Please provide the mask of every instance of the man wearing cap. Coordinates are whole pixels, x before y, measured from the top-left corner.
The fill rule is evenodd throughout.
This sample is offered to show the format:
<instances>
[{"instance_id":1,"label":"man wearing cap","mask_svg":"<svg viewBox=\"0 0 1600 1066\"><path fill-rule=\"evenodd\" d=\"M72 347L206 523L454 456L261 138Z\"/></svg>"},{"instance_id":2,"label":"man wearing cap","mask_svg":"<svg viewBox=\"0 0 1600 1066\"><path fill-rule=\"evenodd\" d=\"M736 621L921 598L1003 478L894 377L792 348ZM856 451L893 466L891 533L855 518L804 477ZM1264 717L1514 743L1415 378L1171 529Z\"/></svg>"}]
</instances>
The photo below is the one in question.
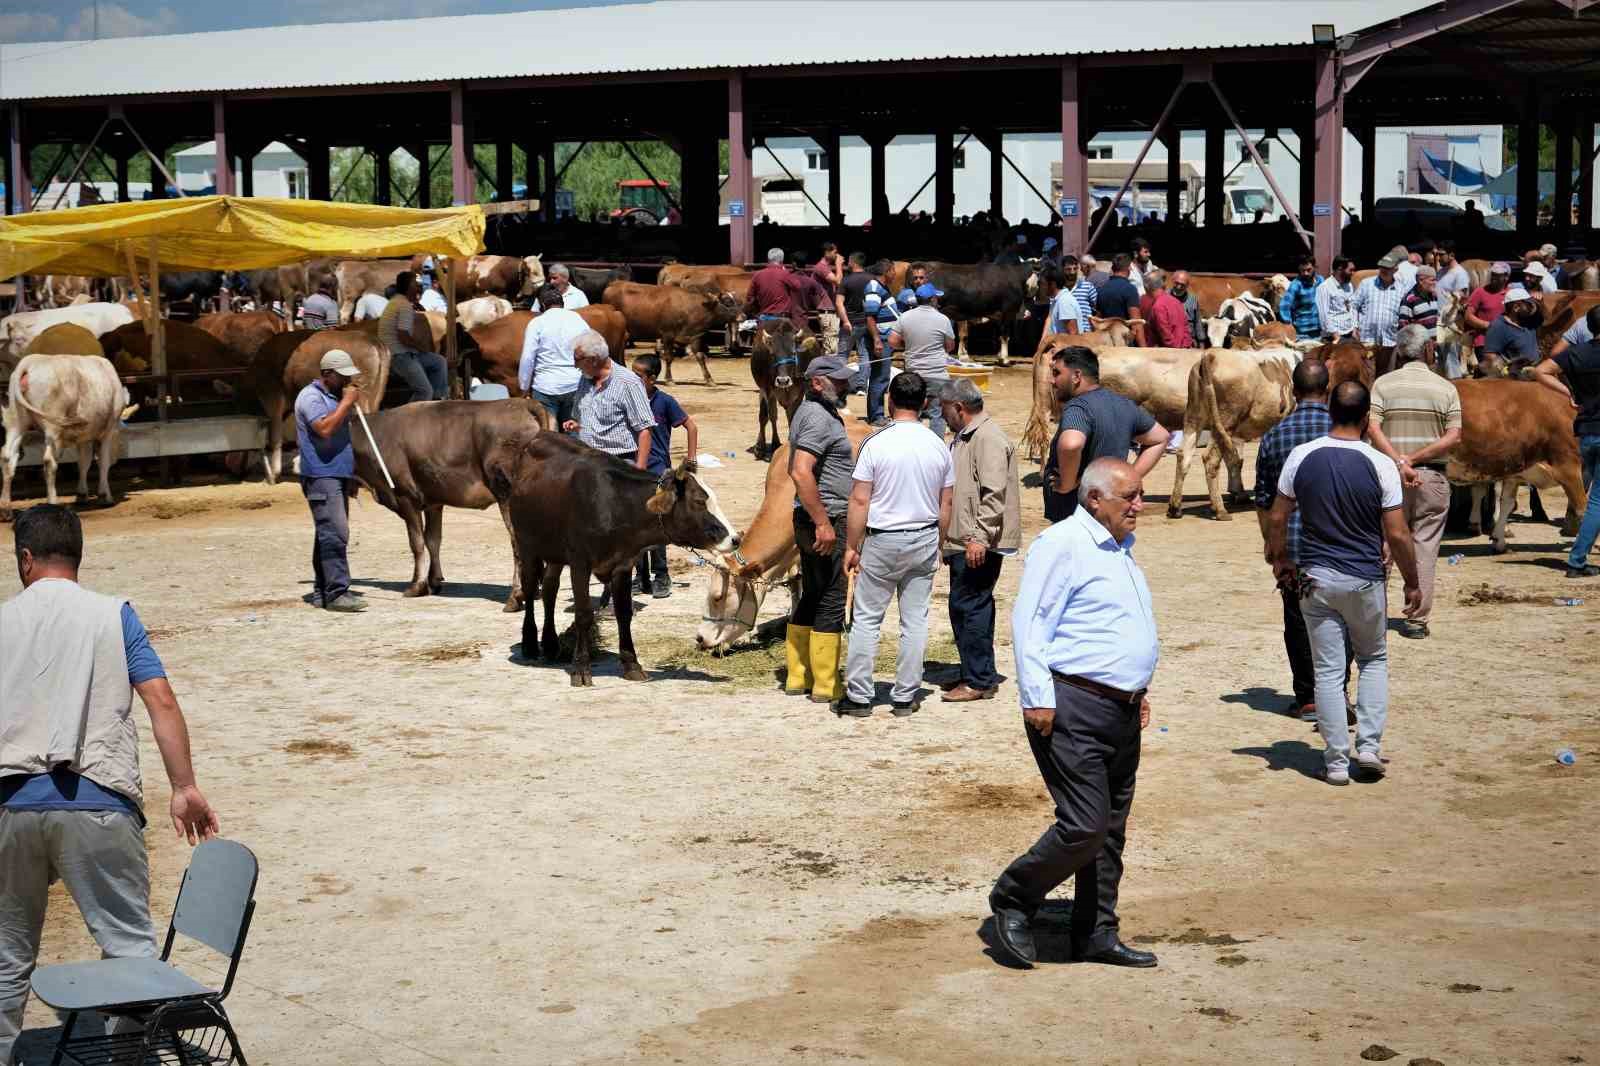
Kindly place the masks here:
<instances>
[{"instance_id":1,"label":"man wearing cap","mask_svg":"<svg viewBox=\"0 0 1600 1066\"><path fill-rule=\"evenodd\" d=\"M1352 283L1355 268L1352 260L1344 256L1334 256L1331 273L1316 290L1316 309L1323 339L1335 342L1356 333L1356 314L1353 306L1354 294Z\"/></svg>"},{"instance_id":2,"label":"man wearing cap","mask_svg":"<svg viewBox=\"0 0 1600 1066\"><path fill-rule=\"evenodd\" d=\"M1379 260L1377 276L1365 279L1356 289L1352 303L1357 319L1357 332L1362 342L1373 349L1375 362L1380 373L1388 367L1398 325L1400 304L1405 292L1401 287L1396 275L1400 260L1392 252Z\"/></svg>"},{"instance_id":3,"label":"man wearing cap","mask_svg":"<svg viewBox=\"0 0 1600 1066\"><path fill-rule=\"evenodd\" d=\"M1521 369L1539 362L1540 356L1535 328L1539 315L1539 307L1534 297L1523 286L1513 285L1505 291L1502 314L1489 325L1485 335L1481 372L1486 376L1517 376Z\"/></svg>"},{"instance_id":4,"label":"man wearing cap","mask_svg":"<svg viewBox=\"0 0 1600 1066\"><path fill-rule=\"evenodd\" d=\"M1531 292L1542 293L1554 293L1557 289L1556 281L1551 271L1531 252L1530 257L1524 265L1522 271L1522 285Z\"/></svg>"},{"instance_id":5,"label":"man wearing cap","mask_svg":"<svg viewBox=\"0 0 1600 1066\"><path fill-rule=\"evenodd\" d=\"M840 357L825 354L808 363L806 395L789 422L789 473L796 489L793 522L799 555L800 594L793 607L786 631L786 695L809 695L814 702L830 704L844 696L839 660L844 626L847 583L843 565L843 550L854 462L851 444L839 413L849 388L850 370Z\"/></svg>"},{"instance_id":6,"label":"man wearing cap","mask_svg":"<svg viewBox=\"0 0 1600 1066\"><path fill-rule=\"evenodd\" d=\"M1485 285L1474 289L1467 298L1463 317L1468 329L1472 331L1474 349L1480 357L1484 354L1485 336L1492 323L1503 315L1511 269L1509 263L1497 260L1491 266L1488 280ZM1480 361L1479 374L1483 372Z\"/></svg>"},{"instance_id":7,"label":"man wearing cap","mask_svg":"<svg viewBox=\"0 0 1600 1066\"><path fill-rule=\"evenodd\" d=\"M1402 300L1399 313L1400 329L1413 324L1422 326L1431 331L1437 326L1439 315L1439 304L1436 288L1436 270L1433 266L1424 265L1416 267L1416 283Z\"/></svg>"},{"instance_id":8,"label":"man wearing cap","mask_svg":"<svg viewBox=\"0 0 1600 1066\"><path fill-rule=\"evenodd\" d=\"M1544 274L1541 280L1541 291L1546 292L1554 292L1567 287L1567 276L1564 267L1559 261L1557 247L1551 243L1545 243L1537 250L1538 263L1544 268Z\"/></svg>"},{"instance_id":9,"label":"man wearing cap","mask_svg":"<svg viewBox=\"0 0 1600 1066\"><path fill-rule=\"evenodd\" d=\"M922 414L930 419L930 428L943 441L947 429L938 398L945 382L949 380L949 357L957 348L957 338L953 325L948 317L938 310L938 300L945 294L930 282L922 285L914 292L918 305L901 315L891 330L888 338L890 349L904 352L904 370L917 373L926 384L925 405Z\"/></svg>"},{"instance_id":10,"label":"man wearing cap","mask_svg":"<svg viewBox=\"0 0 1600 1066\"><path fill-rule=\"evenodd\" d=\"M310 508L314 525L312 606L349 614L366 610L367 604L358 592L351 592L347 553L349 535L347 495L354 489L355 466L349 421L361 395L353 380L360 372L348 353L334 348L321 357L319 377L300 390L294 406L302 489Z\"/></svg>"},{"instance_id":11,"label":"man wearing cap","mask_svg":"<svg viewBox=\"0 0 1600 1066\"><path fill-rule=\"evenodd\" d=\"M1403 295L1408 292L1415 282L1415 273L1417 264L1412 262L1412 252L1404 245L1397 245L1389 252L1389 257L1395 261L1395 278Z\"/></svg>"}]
</instances>

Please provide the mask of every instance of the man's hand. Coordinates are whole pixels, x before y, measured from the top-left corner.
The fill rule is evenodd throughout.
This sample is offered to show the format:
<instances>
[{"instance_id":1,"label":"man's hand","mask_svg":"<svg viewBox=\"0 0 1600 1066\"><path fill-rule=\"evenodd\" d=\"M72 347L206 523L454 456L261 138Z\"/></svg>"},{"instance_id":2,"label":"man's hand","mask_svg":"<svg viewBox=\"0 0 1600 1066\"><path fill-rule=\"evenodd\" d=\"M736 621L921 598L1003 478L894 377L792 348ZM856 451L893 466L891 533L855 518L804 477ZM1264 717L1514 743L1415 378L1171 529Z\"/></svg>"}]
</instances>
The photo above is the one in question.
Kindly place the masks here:
<instances>
[{"instance_id":1,"label":"man's hand","mask_svg":"<svg viewBox=\"0 0 1600 1066\"><path fill-rule=\"evenodd\" d=\"M850 576L854 576L859 572L860 566L860 553L857 549L846 547L844 554L844 559L843 564L845 572Z\"/></svg>"},{"instance_id":2,"label":"man's hand","mask_svg":"<svg viewBox=\"0 0 1600 1066\"><path fill-rule=\"evenodd\" d=\"M577 421L569 419L562 423L561 427L564 432L571 433L575 432L579 429L579 425Z\"/></svg>"},{"instance_id":3,"label":"man's hand","mask_svg":"<svg viewBox=\"0 0 1600 1066\"><path fill-rule=\"evenodd\" d=\"M1404 597L1405 605L1403 613L1406 618L1413 618L1420 612L1422 604L1422 597L1420 587L1416 585L1407 584L1404 589Z\"/></svg>"},{"instance_id":4,"label":"man's hand","mask_svg":"<svg viewBox=\"0 0 1600 1066\"><path fill-rule=\"evenodd\" d=\"M1291 580L1296 572L1296 565L1286 559L1270 560L1272 563L1275 580L1281 585Z\"/></svg>"},{"instance_id":5,"label":"man's hand","mask_svg":"<svg viewBox=\"0 0 1600 1066\"><path fill-rule=\"evenodd\" d=\"M831 523L823 523L816 526L815 531L814 551L820 555L832 555L836 549L838 540L836 532Z\"/></svg>"},{"instance_id":6,"label":"man's hand","mask_svg":"<svg viewBox=\"0 0 1600 1066\"><path fill-rule=\"evenodd\" d=\"M1421 484L1420 475L1407 459L1402 459L1398 468L1403 486L1407 488L1418 488Z\"/></svg>"},{"instance_id":7,"label":"man's hand","mask_svg":"<svg viewBox=\"0 0 1600 1066\"><path fill-rule=\"evenodd\" d=\"M175 789L172 794L169 809L173 824L179 839L186 839L191 846L216 836L220 831L218 818L197 786L191 785Z\"/></svg>"},{"instance_id":8,"label":"man's hand","mask_svg":"<svg viewBox=\"0 0 1600 1066\"><path fill-rule=\"evenodd\" d=\"M353 381L345 385L340 398L341 404L347 407L352 406L358 402L360 398L360 389Z\"/></svg>"},{"instance_id":9,"label":"man's hand","mask_svg":"<svg viewBox=\"0 0 1600 1066\"><path fill-rule=\"evenodd\" d=\"M1140 728L1142 730L1148 727L1151 719L1151 705L1147 696L1141 699L1139 715Z\"/></svg>"},{"instance_id":10,"label":"man's hand","mask_svg":"<svg viewBox=\"0 0 1600 1066\"><path fill-rule=\"evenodd\" d=\"M1026 723L1043 737L1048 737L1052 733L1055 714L1055 708L1027 708L1023 712Z\"/></svg>"},{"instance_id":11,"label":"man's hand","mask_svg":"<svg viewBox=\"0 0 1600 1066\"><path fill-rule=\"evenodd\" d=\"M986 546L977 540L968 540L966 544L965 555L967 565L972 568L982 567L986 558L987 550Z\"/></svg>"}]
</instances>

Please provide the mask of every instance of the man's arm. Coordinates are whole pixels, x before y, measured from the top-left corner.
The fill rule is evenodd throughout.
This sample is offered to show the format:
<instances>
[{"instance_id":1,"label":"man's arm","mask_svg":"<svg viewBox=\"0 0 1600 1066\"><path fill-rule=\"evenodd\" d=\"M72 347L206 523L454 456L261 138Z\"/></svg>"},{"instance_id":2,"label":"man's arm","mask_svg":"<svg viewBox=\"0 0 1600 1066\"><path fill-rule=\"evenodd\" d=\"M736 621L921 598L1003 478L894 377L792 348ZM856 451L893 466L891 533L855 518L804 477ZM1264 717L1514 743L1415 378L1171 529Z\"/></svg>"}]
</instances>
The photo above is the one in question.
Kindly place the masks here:
<instances>
[{"instance_id":1,"label":"man's arm","mask_svg":"<svg viewBox=\"0 0 1600 1066\"><path fill-rule=\"evenodd\" d=\"M698 454L698 430L697 425L692 416L686 416L681 424L686 431L687 459L693 462Z\"/></svg>"},{"instance_id":2,"label":"man's arm","mask_svg":"<svg viewBox=\"0 0 1600 1066\"><path fill-rule=\"evenodd\" d=\"M1447 454L1460 442L1462 434L1461 426L1457 425L1449 428L1436 440L1414 451L1408 458L1408 465L1414 467L1420 464L1432 461Z\"/></svg>"},{"instance_id":3,"label":"man's arm","mask_svg":"<svg viewBox=\"0 0 1600 1066\"><path fill-rule=\"evenodd\" d=\"M135 686L151 720L152 732L161 755L172 790L169 810L177 835L193 845L216 835L220 830L218 818L196 784L186 722L168 679L164 676L149 679Z\"/></svg>"},{"instance_id":4,"label":"man's arm","mask_svg":"<svg viewBox=\"0 0 1600 1066\"><path fill-rule=\"evenodd\" d=\"M1169 431L1158 423L1153 423L1150 429L1135 437L1133 442L1141 449L1135 459L1133 465L1141 478L1147 477L1163 456L1170 437Z\"/></svg>"},{"instance_id":5,"label":"man's arm","mask_svg":"<svg viewBox=\"0 0 1600 1066\"><path fill-rule=\"evenodd\" d=\"M1054 682L1046 655L1048 647L1056 632L1059 619L1068 602L1071 579L1071 559L1067 552L1037 538L1028 553L1012 612L1013 647L1015 656L1018 690L1024 716L1029 726L1045 737L1052 732L1055 707Z\"/></svg>"},{"instance_id":6,"label":"man's arm","mask_svg":"<svg viewBox=\"0 0 1600 1066\"><path fill-rule=\"evenodd\" d=\"M866 524L872 489L872 482L855 480L848 504L846 532L845 568L848 573L854 574L859 567L860 555L866 533Z\"/></svg>"},{"instance_id":7,"label":"man's arm","mask_svg":"<svg viewBox=\"0 0 1600 1066\"><path fill-rule=\"evenodd\" d=\"M1408 617L1413 616L1420 607L1420 591L1413 540L1401 508L1391 508L1383 511L1383 532L1391 557L1399 568L1403 577L1406 607L1403 613Z\"/></svg>"},{"instance_id":8,"label":"man's arm","mask_svg":"<svg viewBox=\"0 0 1600 1066\"><path fill-rule=\"evenodd\" d=\"M888 338L888 345L892 350L899 351L904 349L904 339L897 327L891 328ZM873 332L876 332L874 328Z\"/></svg>"},{"instance_id":9,"label":"man's arm","mask_svg":"<svg viewBox=\"0 0 1600 1066\"><path fill-rule=\"evenodd\" d=\"M536 372L537 359L536 330L538 319L531 321L525 331L519 362L518 382L521 395L525 396L530 394L532 381Z\"/></svg>"},{"instance_id":10,"label":"man's arm","mask_svg":"<svg viewBox=\"0 0 1600 1066\"><path fill-rule=\"evenodd\" d=\"M638 431L638 447L635 460L636 469L645 470L648 466L651 438L650 429L647 427Z\"/></svg>"},{"instance_id":11,"label":"man's arm","mask_svg":"<svg viewBox=\"0 0 1600 1066\"><path fill-rule=\"evenodd\" d=\"M975 434L970 445L976 468L977 526L982 532L985 548L997 545L1002 529L1008 494L1017 490L1017 486L1009 481L1009 460L1005 448L983 441L983 434Z\"/></svg>"},{"instance_id":12,"label":"man's arm","mask_svg":"<svg viewBox=\"0 0 1600 1066\"><path fill-rule=\"evenodd\" d=\"M1273 568L1275 575L1281 580L1292 574L1295 565L1288 559L1287 542L1288 520L1296 505L1295 499L1278 494L1270 510L1265 513L1264 525L1267 542L1267 557Z\"/></svg>"},{"instance_id":13,"label":"man's arm","mask_svg":"<svg viewBox=\"0 0 1600 1066\"><path fill-rule=\"evenodd\" d=\"M1062 432L1057 442L1055 492L1065 495L1076 489L1078 480L1079 458L1087 442L1086 434L1080 430L1070 429Z\"/></svg>"},{"instance_id":14,"label":"man's arm","mask_svg":"<svg viewBox=\"0 0 1600 1066\"><path fill-rule=\"evenodd\" d=\"M1478 316L1475 312L1469 296L1463 315L1466 325L1471 329L1478 332L1484 332L1489 328L1490 322Z\"/></svg>"},{"instance_id":15,"label":"man's arm","mask_svg":"<svg viewBox=\"0 0 1600 1066\"><path fill-rule=\"evenodd\" d=\"M348 419L359 395L359 389L352 383L347 383L340 397L338 406L326 416L311 423L312 430L319 436L325 439L331 438L344 424Z\"/></svg>"},{"instance_id":16,"label":"man's arm","mask_svg":"<svg viewBox=\"0 0 1600 1066\"><path fill-rule=\"evenodd\" d=\"M1534 367L1534 381L1558 393L1576 406L1569 388L1563 381L1563 370L1553 357L1560 354L1560 344L1550 357L1542 360Z\"/></svg>"},{"instance_id":17,"label":"man's arm","mask_svg":"<svg viewBox=\"0 0 1600 1066\"><path fill-rule=\"evenodd\" d=\"M1399 471L1404 485L1414 487L1420 483L1420 479L1408 459L1395 448L1382 430L1382 415L1380 410L1369 415L1368 430L1368 437L1375 448L1394 462Z\"/></svg>"},{"instance_id":18,"label":"man's arm","mask_svg":"<svg viewBox=\"0 0 1600 1066\"><path fill-rule=\"evenodd\" d=\"M825 526L831 528L827 513L820 497L820 491L815 474L817 455L794 446L791 440L789 472L795 487L797 499L819 531Z\"/></svg>"},{"instance_id":19,"label":"man's arm","mask_svg":"<svg viewBox=\"0 0 1600 1066\"><path fill-rule=\"evenodd\" d=\"M947 355L952 354L956 351L958 339L953 329L944 339L943 343L944 349Z\"/></svg>"},{"instance_id":20,"label":"man's arm","mask_svg":"<svg viewBox=\"0 0 1600 1066\"><path fill-rule=\"evenodd\" d=\"M947 535L952 515L953 487L946 486L941 489L938 532L940 541L944 540Z\"/></svg>"}]
</instances>

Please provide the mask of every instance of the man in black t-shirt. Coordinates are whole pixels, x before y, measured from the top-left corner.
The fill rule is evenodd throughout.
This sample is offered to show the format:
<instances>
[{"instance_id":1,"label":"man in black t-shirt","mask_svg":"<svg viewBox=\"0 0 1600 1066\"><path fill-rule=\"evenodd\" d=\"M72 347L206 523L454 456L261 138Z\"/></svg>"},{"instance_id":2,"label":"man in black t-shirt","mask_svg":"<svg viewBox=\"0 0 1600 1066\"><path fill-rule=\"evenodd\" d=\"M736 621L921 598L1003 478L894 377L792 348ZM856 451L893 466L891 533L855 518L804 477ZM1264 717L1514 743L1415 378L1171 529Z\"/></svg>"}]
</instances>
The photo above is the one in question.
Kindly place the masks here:
<instances>
[{"instance_id":1,"label":"man in black t-shirt","mask_svg":"<svg viewBox=\"0 0 1600 1066\"><path fill-rule=\"evenodd\" d=\"M1600 475L1600 341L1591 341L1568 348L1560 354L1539 362L1533 379L1567 397L1576 409L1574 431L1577 436L1585 483L1589 488L1588 503L1567 561L1567 577L1572 578L1600 577L1600 567L1588 564L1587 556L1600 533L1600 487L1594 483ZM1600 306L1589 310L1587 321L1591 334L1600 330Z\"/></svg>"},{"instance_id":2,"label":"man in black t-shirt","mask_svg":"<svg viewBox=\"0 0 1600 1066\"><path fill-rule=\"evenodd\" d=\"M1083 469L1094 460L1105 456L1125 460L1137 446L1139 453L1133 464L1141 479L1147 476L1162 456L1170 434L1149 413L1121 395L1100 386L1098 360L1091 348L1069 347L1055 352L1051 370L1056 399L1063 404L1059 427L1051 445L1043 474L1046 519L1053 523L1071 515L1078 503L1077 485Z\"/></svg>"},{"instance_id":3,"label":"man in black t-shirt","mask_svg":"<svg viewBox=\"0 0 1600 1066\"><path fill-rule=\"evenodd\" d=\"M1099 288L1098 305L1098 317L1123 319L1130 322L1139 318L1140 294L1129 278L1131 259L1126 253L1119 253L1113 258L1110 278Z\"/></svg>"}]
</instances>

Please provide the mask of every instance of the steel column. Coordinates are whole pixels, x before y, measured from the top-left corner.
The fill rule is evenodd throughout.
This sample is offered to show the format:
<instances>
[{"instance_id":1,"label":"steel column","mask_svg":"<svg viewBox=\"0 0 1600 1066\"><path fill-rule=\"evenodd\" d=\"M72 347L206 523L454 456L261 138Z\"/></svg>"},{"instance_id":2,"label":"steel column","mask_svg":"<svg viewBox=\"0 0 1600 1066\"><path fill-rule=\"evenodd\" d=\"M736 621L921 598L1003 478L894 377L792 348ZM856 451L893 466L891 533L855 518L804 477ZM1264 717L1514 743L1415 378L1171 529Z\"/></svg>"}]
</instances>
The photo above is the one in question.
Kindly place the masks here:
<instances>
[{"instance_id":1,"label":"steel column","mask_svg":"<svg viewBox=\"0 0 1600 1066\"><path fill-rule=\"evenodd\" d=\"M741 70L732 70L727 77L728 105L727 125L730 163L728 186L728 197L730 202L729 261L736 265L748 264L754 260L753 215L756 209L752 196L752 161L745 98L745 73Z\"/></svg>"},{"instance_id":2,"label":"steel column","mask_svg":"<svg viewBox=\"0 0 1600 1066\"><path fill-rule=\"evenodd\" d=\"M1302 157L1313 160L1314 171L1311 219L1317 268L1324 275L1330 273L1332 258L1339 253L1343 219L1342 198L1342 151L1344 132L1344 98L1340 86L1337 56L1332 49L1318 51L1315 62L1314 119L1314 144L1309 152L1302 150ZM1318 204L1326 211L1318 211Z\"/></svg>"},{"instance_id":3,"label":"steel column","mask_svg":"<svg viewBox=\"0 0 1600 1066\"><path fill-rule=\"evenodd\" d=\"M1182 214L1181 201L1181 130L1170 126L1163 134L1163 142L1167 155L1166 167L1167 189L1165 224L1170 228L1177 228Z\"/></svg>"},{"instance_id":4,"label":"steel column","mask_svg":"<svg viewBox=\"0 0 1600 1066\"><path fill-rule=\"evenodd\" d=\"M995 218L1003 217L1003 135L998 131L992 131L980 139L988 152L989 166L989 214Z\"/></svg>"},{"instance_id":5,"label":"steel column","mask_svg":"<svg viewBox=\"0 0 1600 1066\"><path fill-rule=\"evenodd\" d=\"M429 150L426 141L413 146L408 150L418 162L418 183L415 195L416 207L426 209L431 207L431 171L429 163Z\"/></svg>"},{"instance_id":6,"label":"steel column","mask_svg":"<svg viewBox=\"0 0 1600 1066\"><path fill-rule=\"evenodd\" d=\"M10 109L9 135L10 139L10 152L8 210L12 214L24 213L32 210L32 186L31 165L24 139L22 108L19 104L13 104Z\"/></svg>"},{"instance_id":7,"label":"steel column","mask_svg":"<svg viewBox=\"0 0 1600 1066\"><path fill-rule=\"evenodd\" d=\"M543 219L547 222L556 221L557 194L559 187L559 179L556 167L556 143L552 140L546 140L540 145L541 193L541 211Z\"/></svg>"},{"instance_id":8,"label":"steel column","mask_svg":"<svg viewBox=\"0 0 1600 1066\"><path fill-rule=\"evenodd\" d=\"M1535 85L1529 84L1525 90L1518 124L1517 177L1517 206L1516 233L1526 242L1533 239L1537 231L1538 201L1539 139L1540 130L1538 93Z\"/></svg>"},{"instance_id":9,"label":"steel column","mask_svg":"<svg viewBox=\"0 0 1600 1066\"><path fill-rule=\"evenodd\" d=\"M120 152L114 156L115 170L116 198L118 202L126 202L131 199L129 191L129 168L130 158L128 154ZM250 172L249 159L245 159L243 163L244 195L250 195Z\"/></svg>"},{"instance_id":10,"label":"steel column","mask_svg":"<svg viewBox=\"0 0 1600 1066\"><path fill-rule=\"evenodd\" d=\"M393 204L391 158L394 149L392 145L384 144L375 149L375 203L386 206Z\"/></svg>"},{"instance_id":11,"label":"steel column","mask_svg":"<svg viewBox=\"0 0 1600 1066\"><path fill-rule=\"evenodd\" d=\"M464 87L457 82L450 90L451 164L453 202L458 207L476 202L476 184L471 159L473 149L465 111Z\"/></svg>"},{"instance_id":12,"label":"steel column","mask_svg":"<svg viewBox=\"0 0 1600 1066\"><path fill-rule=\"evenodd\" d=\"M232 156L229 151L226 133L225 108L224 97L218 96L213 98L212 109L215 156L215 190L218 195L234 195L236 186Z\"/></svg>"},{"instance_id":13,"label":"steel column","mask_svg":"<svg viewBox=\"0 0 1600 1066\"><path fill-rule=\"evenodd\" d=\"M1083 147L1079 66L1077 57L1063 57L1061 64L1060 105L1061 161L1061 196L1078 199L1078 209L1075 215L1062 215L1061 250L1081 255L1089 251L1087 227L1089 212L1086 159ZM998 140L995 149L997 155L1001 146Z\"/></svg>"},{"instance_id":14,"label":"steel column","mask_svg":"<svg viewBox=\"0 0 1600 1066\"><path fill-rule=\"evenodd\" d=\"M954 218L954 164L953 131L948 128L939 128L935 134L935 173L934 218L939 225L952 225Z\"/></svg>"},{"instance_id":15,"label":"steel column","mask_svg":"<svg viewBox=\"0 0 1600 1066\"><path fill-rule=\"evenodd\" d=\"M538 199L539 195L538 176L538 158L534 142L526 140L520 143L524 155L523 182L525 189L525 197L529 199Z\"/></svg>"},{"instance_id":16,"label":"steel column","mask_svg":"<svg viewBox=\"0 0 1600 1066\"><path fill-rule=\"evenodd\" d=\"M875 227L882 227L888 223L890 211L886 193L886 146L889 139L878 133L874 133L865 137L869 146L870 194L871 220Z\"/></svg>"},{"instance_id":17,"label":"steel column","mask_svg":"<svg viewBox=\"0 0 1600 1066\"><path fill-rule=\"evenodd\" d=\"M331 157L330 146L325 142L308 140L306 143L307 153L309 195L311 199L324 201L331 200Z\"/></svg>"},{"instance_id":18,"label":"steel column","mask_svg":"<svg viewBox=\"0 0 1600 1066\"><path fill-rule=\"evenodd\" d=\"M1585 111L1577 121L1576 132L1580 151L1579 160L1579 185L1577 190L1579 207L1577 227L1580 234L1595 226L1594 211L1595 202L1594 191L1594 154L1595 120L1593 111Z\"/></svg>"},{"instance_id":19,"label":"steel column","mask_svg":"<svg viewBox=\"0 0 1600 1066\"><path fill-rule=\"evenodd\" d=\"M840 159L840 135L837 127L831 127L826 131L822 147L828 159L828 202L829 224L836 227L843 225L842 212L842 175Z\"/></svg>"},{"instance_id":20,"label":"steel column","mask_svg":"<svg viewBox=\"0 0 1600 1066\"><path fill-rule=\"evenodd\" d=\"M1206 126L1205 139L1204 225L1209 228L1222 226L1225 222L1224 202L1225 134L1224 128L1219 122L1213 121Z\"/></svg>"},{"instance_id":21,"label":"steel column","mask_svg":"<svg viewBox=\"0 0 1600 1066\"><path fill-rule=\"evenodd\" d=\"M1309 124L1295 128L1300 148L1299 168L1300 172L1298 214L1307 225L1311 226L1311 210L1315 195L1315 163L1316 153L1314 125Z\"/></svg>"},{"instance_id":22,"label":"steel column","mask_svg":"<svg viewBox=\"0 0 1600 1066\"><path fill-rule=\"evenodd\" d=\"M1376 192L1376 142L1375 127L1370 121L1366 121L1353 132L1362 149L1360 202L1362 221L1370 226L1374 221Z\"/></svg>"},{"instance_id":23,"label":"steel column","mask_svg":"<svg viewBox=\"0 0 1600 1066\"><path fill-rule=\"evenodd\" d=\"M503 202L515 199L512 186L514 181L512 144L509 138L501 137L496 143L495 186L496 200Z\"/></svg>"},{"instance_id":24,"label":"steel column","mask_svg":"<svg viewBox=\"0 0 1600 1066\"><path fill-rule=\"evenodd\" d=\"M1558 107L1553 117L1555 138L1555 183L1553 205L1553 222L1556 244L1563 245L1569 240L1572 229L1573 159L1573 145L1575 113L1569 107Z\"/></svg>"}]
</instances>

